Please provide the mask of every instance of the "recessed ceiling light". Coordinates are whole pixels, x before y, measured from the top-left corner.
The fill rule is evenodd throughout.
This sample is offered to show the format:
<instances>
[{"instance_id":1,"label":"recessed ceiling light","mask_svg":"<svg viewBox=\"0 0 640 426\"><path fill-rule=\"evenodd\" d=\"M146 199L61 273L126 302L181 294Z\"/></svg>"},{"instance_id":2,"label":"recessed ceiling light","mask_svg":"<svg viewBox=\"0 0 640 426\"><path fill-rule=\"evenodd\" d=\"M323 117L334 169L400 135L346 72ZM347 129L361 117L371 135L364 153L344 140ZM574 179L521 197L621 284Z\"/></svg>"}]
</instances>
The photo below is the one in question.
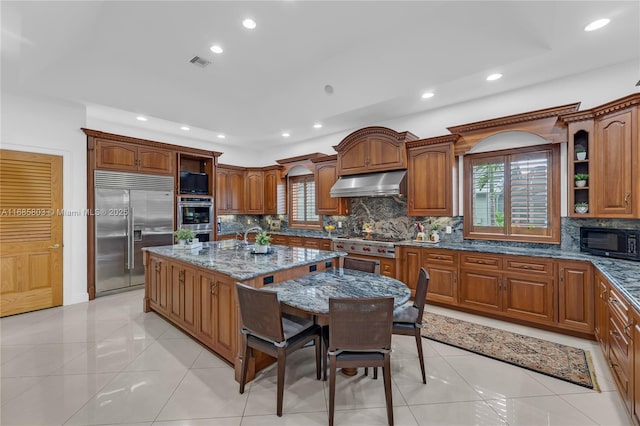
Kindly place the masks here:
<instances>
[{"instance_id":1,"label":"recessed ceiling light","mask_svg":"<svg viewBox=\"0 0 640 426\"><path fill-rule=\"evenodd\" d=\"M250 29L255 29L257 24L256 23L253 19L247 18L242 21L242 24L245 28Z\"/></svg>"},{"instance_id":2,"label":"recessed ceiling light","mask_svg":"<svg viewBox=\"0 0 640 426\"><path fill-rule=\"evenodd\" d=\"M485 79L488 81L494 81L500 79L502 76L503 75L499 73L495 73L490 75Z\"/></svg>"},{"instance_id":3,"label":"recessed ceiling light","mask_svg":"<svg viewBox=\"0 0 640 426\"><path fill-rule=\"evenodd\" d=\"M214 53L219 54L223 52L223 48L221 46L217 45L212 45L210 48L210 50Z\"/></svg>"},{"instance_id":4,"label":"recessed ceiling light","mask_svg":"<svg viewBox=\"0 0 640 426\"><path fill-rule=\"evenodd\" d=\"M422 99L426 99L430 98L434 96L434 93L432 92L426 92L421 95Z\"/></svg>"},{"instance_id":5,"label":"recessed ceiling light","mask_svg":"<svg viewBox=\"0 0 640 426\"><path fill-rule=\"evenodd\" d=\"M282 135L282 137L286 138L290 137L290 134L286 132L283 132Z\"/></svg>"},{"instance_id":6,"label":"recessed ceiling light","mask_svg":"<svg viewBox=\"0 0 640 426\"><path fill-rule=\"evenodd\" d=\"M320 123L316 123L312 126L316 129L319 129L323 127L324 126Z\"/></svg>"},{"instance_id":7,"label":"recessed ceiling light","mask_svg":"<svg viewBox=\"0 0 640 426\"><path fill-rule=\"evenodd\" d=\"M180 129L184 131L188 131L191 129L187 126L181 126Z\"/></svg>"},{"instance_id":8,"label":"recessed ceiling light","mask_svg":"<svg viewBox=\"0 0 640 426\"><path fill-rule=\"evenodd\" d=\"M607 25L610 21L610 19L604 18L603 19L599 19L590 23L586 26L585 25L584 31L588 32L597 30Z\"/></svg>"},{"instance_id":9,"label":"recessed ceiling light","mask_svg":"<svg viewBox=\"0 0 640 426\"><path fill-rule=\"evenodd\" d=\"M147 121L147 118L143 116L138 116L135 118L139 121Z\"/></svg>"},{"instance_id":10,"label":"recessed ceiling light","mask_svg":"<svg viewBox=\"0 0 640 426\"><path fill-rule=\"evenodd\" d=\"M216 136L220 139L224 139L227 137L223 134L219 134Z\"/></svg>"}]
</instances>

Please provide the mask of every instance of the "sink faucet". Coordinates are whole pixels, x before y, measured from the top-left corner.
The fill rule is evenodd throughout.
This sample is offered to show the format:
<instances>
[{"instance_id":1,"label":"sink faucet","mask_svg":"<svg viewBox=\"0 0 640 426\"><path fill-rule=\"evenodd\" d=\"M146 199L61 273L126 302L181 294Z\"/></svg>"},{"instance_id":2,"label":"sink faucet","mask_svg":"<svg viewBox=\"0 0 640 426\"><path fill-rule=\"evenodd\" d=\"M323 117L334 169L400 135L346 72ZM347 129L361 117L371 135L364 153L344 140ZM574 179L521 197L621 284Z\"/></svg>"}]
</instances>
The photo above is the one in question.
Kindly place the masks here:
<instances>
[{"instance_id":1,"label":"sink faucet","mask_svg":"<svg viewBox=\"0 0 640 426\"><path fill-rule=\"evenodd\" d=\"M249 228L245 231L244 235L243 244L246 246L250 245L249 244L247 237L248 233L252 231L261 232L264 230L259 226L255 226L250 228Z\"/></svg>"}]
</instances>

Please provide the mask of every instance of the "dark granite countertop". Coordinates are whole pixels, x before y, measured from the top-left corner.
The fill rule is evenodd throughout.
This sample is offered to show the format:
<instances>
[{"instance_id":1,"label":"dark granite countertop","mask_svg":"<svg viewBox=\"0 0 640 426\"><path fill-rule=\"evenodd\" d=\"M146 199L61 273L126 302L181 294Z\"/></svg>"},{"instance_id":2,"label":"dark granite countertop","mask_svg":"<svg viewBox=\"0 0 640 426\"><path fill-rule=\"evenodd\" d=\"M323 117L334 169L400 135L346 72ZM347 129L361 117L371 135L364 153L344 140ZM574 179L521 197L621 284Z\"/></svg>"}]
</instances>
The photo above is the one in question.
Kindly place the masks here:
<instances>
[{"instance_id":1,"label":"dark granite countertop","mask_svg":"<svg viewBox=\"0 0 640 426\"><path fill-rule=\"evenodd\" d=\"M177 249L172 246L160 246L143 248L143 250L163 256L192 264L199 267L224 274L241 281L250 279L267 274L310 264L346 255L345 253L306 248L272 245L270 254L255 254L251 251L236 246L233 241L227 242L208 242L203 244L201 248L189 250Z\"/></svg>"},{"instance_id":2,"label":"dark granite countertop","mask_svg":"<svg viewBox=\"0 0 640 426\"><path fill-rule=\"evenodd\" d=\"M328 301L330 297L360 297L394 297L394 305L398 307L409 300L411 293L409 288L402 282L389 277L353 270L336 268L319 273L307 275L277 284L263 287L265 289L278 292L278 299L282 302L294 307L313 313L322 314L329 314Z\"/></svg>"},{"instance_id":3,"label":"dark granite countertop","mask_svg":"<svg viewBox=\"0 0 640 426\"><path fill-rule=\"evenodd\" d=\"M555 258L556 259L589 261L610 280L613 285L626 295L630 302L640 311L640 262L609 258L573 251L562 250L554 246L547 249L543 248L517 247L501 246L488 244L470 243L448 243L442 242L434 244L409 240L397 243L396 246L409 246L489 253Z\"/></svg>"}]
</instances>

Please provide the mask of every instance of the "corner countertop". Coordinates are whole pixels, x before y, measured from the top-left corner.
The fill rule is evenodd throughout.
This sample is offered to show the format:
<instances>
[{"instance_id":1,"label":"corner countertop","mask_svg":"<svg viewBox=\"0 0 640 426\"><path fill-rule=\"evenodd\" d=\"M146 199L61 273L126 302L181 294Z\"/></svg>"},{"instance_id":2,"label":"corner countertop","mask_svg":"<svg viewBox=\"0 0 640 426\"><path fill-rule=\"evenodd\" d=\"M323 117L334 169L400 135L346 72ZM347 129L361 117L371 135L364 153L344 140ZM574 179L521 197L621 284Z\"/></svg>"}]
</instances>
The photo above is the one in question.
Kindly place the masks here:
<instances>
[{"instance_id":1,"label":"corner countertop","mask_svg":"<svg viewBox=\"0 0 640 426\"><path fill-rule=\"evenodd\" d=\"M590 261L613 285L626 295L630 302L640 311L640 262L609 258L555 248L535 248L500 246L487 244L463 242L457 243L440 242L435 244L408 240L395 244L399 246L407 246L476 252L551 258L566 260Z\"/></svg>"},{"instance_id":2,"label":"corner countertop","mask_svg":"<svg viewBox=\"0 0 640 426\"><path fill-rule=\"evenodd\" d=\"M160 246L143 248L144 251L185 262L198 267L224 274L240 281L254 278L279 271L289 269L339 257L346 256L346 253L285 246L272 245L270 254L256 254L251 251L238 247L232 242L211 242L203 243L202 247L190 250L177 249L172 246Z\"/></svg>"}]
</instances>

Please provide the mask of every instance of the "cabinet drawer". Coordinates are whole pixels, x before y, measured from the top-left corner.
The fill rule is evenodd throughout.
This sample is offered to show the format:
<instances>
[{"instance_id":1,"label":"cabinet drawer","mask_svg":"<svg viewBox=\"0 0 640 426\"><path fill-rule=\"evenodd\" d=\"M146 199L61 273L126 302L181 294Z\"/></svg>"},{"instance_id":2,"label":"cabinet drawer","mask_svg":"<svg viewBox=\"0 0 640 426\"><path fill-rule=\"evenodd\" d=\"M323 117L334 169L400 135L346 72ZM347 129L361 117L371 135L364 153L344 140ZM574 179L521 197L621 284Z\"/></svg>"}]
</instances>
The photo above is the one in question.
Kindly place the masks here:
<instances>
[{"instance_id":1,"label":"cabinet drawer","mask_svg":"<svg viewBox=\"0 0 640 426\"><path fill-rule=\"evenodd\" d=\"M530 274L552 275L553 271L553 260L548 260L526 257L506 257L503 259L504 265L504 270L512 272L522 272Z\"/></svg>"},{"instance_id":2,"label":"cabinet drawer","mask_svg":"<svg viewBox=\"0 0 640 426\"><path fill-rule=\"evenodd\" d=\"M631 349L631 335L632 331L630 327L626 327L627 324L622 324L612 315L609 320L609 345L610 351L616 351L616 357L625 365L628 363Z\"/></svg>"},{"instance_id":3,"label":"cabinet drawer","mask_svg":"<svg viewBox=\"0 0 640 426\"><path fill-rule=\"evenodd\" d=\"M502 258L498 256L487 256L475 254L461 254L461 266L495 270L500 270L502 267Z\"/></svg>"},{"instance_id":4,"label":"cabinet drawer","mask_svg":"<svg viewBox=\"0 0 640 426\"><path fill-rule=\"evenodd\" d=\"M610 285L609 292L608 304L611 314L617 316L617 318L622 325L625 326L630 323L629 314L629 306L626 300L615 287L611 286Z\"/></svg>"},{"instance_id":5,"label":"cabinet drawer","mask_svg":"<svg viewBox=\"0 0 640 426\"><path fill-rule=\"evenodd\" d=\"M609 359L610 369L618 387L623 397L623 400L628 400L630 388L629 387L629 370L625 360L619 359L616 350L610 349L609 354Z\"/></svg>"},{"instance_id":6,"label":"cabinet drawer","mask_svg":"<svg viewBox=\"0 0 640 426\"><path fill-rule=\"evenodd\" d=\"M458 256L456 252L446 250L438 251L427 249L425 249L423 253L423 261L426 265L433 264L440 264L453 265L457 264Z\"/></svg>"}]
</instances>

